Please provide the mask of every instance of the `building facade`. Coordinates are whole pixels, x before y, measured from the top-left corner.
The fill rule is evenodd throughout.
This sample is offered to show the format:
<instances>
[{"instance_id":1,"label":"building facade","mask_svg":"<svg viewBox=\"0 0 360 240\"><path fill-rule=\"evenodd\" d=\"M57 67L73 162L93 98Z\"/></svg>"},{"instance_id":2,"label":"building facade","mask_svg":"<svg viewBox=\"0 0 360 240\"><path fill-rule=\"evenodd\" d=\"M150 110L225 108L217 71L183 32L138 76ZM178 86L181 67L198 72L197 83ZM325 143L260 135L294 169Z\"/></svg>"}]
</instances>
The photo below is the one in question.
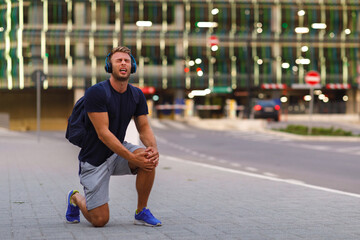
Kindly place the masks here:
<instances>
[{"instance_id":1,"label":"building facade","mask_svg":"<svg viewBox=\"0 0 360 240\"><path fill-rule=\"evenodd\" d=\"M194 99L195 105L220 105L221 109L199 114L206 117L223 116L226 99L234 99L238 105L249 111L253 98L282 98L283 108L290 113L302 113L307 111L308 103L303 99L309 92L305 79L308 72L312 70L319 72L320 81L316 88L315 113L358 113L360 72L360 5L358 0L186 0L179 1L121 0L1 0L0 7L0 89L3 100L11 92L29 91L35 87L33 72L40 69L46 76L46 80L42 82L43 92L59 90L74 96L81 95L86 88L109 77L104 70L105 58L112 48L119 45L126 45L131 49L138 66L138 72L132 76L132 82L142 88L153 87L156 92L146 96L150 99L157 94L155 105L182 103L185 99ZM192 96L191 90L212 90L205 96ZM1 105L0 111L12 111Z\"/></svg>"}]
</instances>

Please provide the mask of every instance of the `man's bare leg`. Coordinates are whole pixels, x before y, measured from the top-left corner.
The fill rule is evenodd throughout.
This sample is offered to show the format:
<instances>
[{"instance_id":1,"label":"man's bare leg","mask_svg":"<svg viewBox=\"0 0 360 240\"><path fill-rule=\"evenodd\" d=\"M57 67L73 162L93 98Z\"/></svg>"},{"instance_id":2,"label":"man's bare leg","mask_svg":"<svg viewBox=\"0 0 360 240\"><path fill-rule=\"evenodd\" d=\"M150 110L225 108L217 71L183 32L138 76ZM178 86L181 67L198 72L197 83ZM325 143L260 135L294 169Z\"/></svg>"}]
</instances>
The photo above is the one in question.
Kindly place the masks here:
<instances>
[{"instance_id":1,"label":"man's bare leg","mask_svg":"<svg viewBox=\"0 0 360 240\"><path fill-rule=\"evenodd\" d=\"M137 167L136 187L137 192L138 194L138 198L137 211L140 212L145 207L147 207L147 205L151 190L154 182L155 176L155 168L151 171L146 171L135 166L129 163L129 166L131 170L135 170ZM133 152L135 153L138 151L144 151L144 149L137 149L137 150Z\"/></svg>"},{"instance_id":2,"label":"man's bare leg","mask_svg":"<svg viewBox=\"0 0 360 240\"><path fill-rule=\"evenodd\" d=\"M136 180L136 188L138 195L138 200L137 209L139 213L144 207L147 207L147 205L150 194L153 184L155 177L155 168L153 171L149 172L139 169L138 172Z\"/></svg>"},{"instance_id":3,"label":"man's bare leg","mask_svg":"<svg viewBox=\"0 0 360 240\"><path fill-rule=\"evenodd\" d=\"M87 210L85 197L78 193L76 193L71 197L71 201L79 207L81 211L84 216L93 226L98 227L102 227L106 225L109 220L109 207L107 203L103 205L89 211Z\"/></svg>"}]
</instances>

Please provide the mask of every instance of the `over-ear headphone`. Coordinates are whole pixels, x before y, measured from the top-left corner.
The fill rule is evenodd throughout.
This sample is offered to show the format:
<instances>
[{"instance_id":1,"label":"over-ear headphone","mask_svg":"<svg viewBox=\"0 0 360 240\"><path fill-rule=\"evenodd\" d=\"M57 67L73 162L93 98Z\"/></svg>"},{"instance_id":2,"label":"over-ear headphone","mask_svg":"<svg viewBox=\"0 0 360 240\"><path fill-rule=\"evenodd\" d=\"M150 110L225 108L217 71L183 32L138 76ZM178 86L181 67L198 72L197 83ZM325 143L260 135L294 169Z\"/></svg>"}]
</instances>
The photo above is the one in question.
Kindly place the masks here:
<instances>
[{"instance_id":1,"label":"over-ear headphone","mask_svg":"<svg viewBox=\"0 0 360 240\"><path fill-rule=\"evenodd\" d=\"M110 60L109 56L110 58L111 53L109 53L106 58L105 61L105 71L108 73L112 73L112 65L110 61ZM132 54L129 54L131 58L131 73L135 73L137 68L136 61L134 57L133 58Z\"/></svg>"}]
</instances>

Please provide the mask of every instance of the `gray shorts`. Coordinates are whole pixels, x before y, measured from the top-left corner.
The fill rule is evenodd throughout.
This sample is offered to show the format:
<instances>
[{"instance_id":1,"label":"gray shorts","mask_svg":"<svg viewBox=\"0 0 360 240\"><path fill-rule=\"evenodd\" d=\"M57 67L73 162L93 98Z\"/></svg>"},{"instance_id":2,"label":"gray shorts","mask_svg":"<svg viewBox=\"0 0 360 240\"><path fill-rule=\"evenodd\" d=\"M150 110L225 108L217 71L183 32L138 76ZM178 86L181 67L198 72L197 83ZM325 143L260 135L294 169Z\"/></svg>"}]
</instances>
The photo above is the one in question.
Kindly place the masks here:
<instances>
[{"instance_id":1,"label":"gray shorts","mask_svg":"<svg viewBox=\"0 0 360 240\"><path fill-rule=\"evenodd\" d=\"M96 167L86 162L80 162L80 182L83 186L86 200L87 209L91 210L98 207L108 203L109 199L109 183L111 175L127 175L136 174L136 172L132 173L129 167L127 160L121 157L114 153L100 166ZM142 147L124 141L123 145L131 152L133 152Z\"/></svg>"}]
</instances>

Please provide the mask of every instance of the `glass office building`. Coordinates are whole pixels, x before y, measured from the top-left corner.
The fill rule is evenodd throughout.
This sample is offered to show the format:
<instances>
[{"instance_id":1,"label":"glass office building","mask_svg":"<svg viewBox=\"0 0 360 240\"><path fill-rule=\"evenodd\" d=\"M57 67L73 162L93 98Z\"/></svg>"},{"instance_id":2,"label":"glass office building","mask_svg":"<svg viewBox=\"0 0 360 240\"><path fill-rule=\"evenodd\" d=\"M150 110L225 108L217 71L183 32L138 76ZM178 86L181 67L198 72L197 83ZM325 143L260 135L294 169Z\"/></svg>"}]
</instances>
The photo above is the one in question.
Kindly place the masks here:
<instances>
[{"instance_id":1,"label":"glass office building","mask_svg":"<svg viewBox=\"0 0 360 240\"><path fill-rule=\"evenodd\" d=\"M179 98L188 98L189 91L209 89L213 91L208 98L222 98L235 99L239 105L247 105L252 98L266 97L275 98L286 97L288 110L294 113L308 91L304 76L312 69L320 74L320 85L316 87L325 95L325 100L320 104L327 103L337 107L331 110L316 109L320 112L358 112L357 107L359 95L358 88L360 77L360 5L358 0L184 0L180 1L120 0L1 0L0 7L0 91L24 90L34 88L35 84L31 76L35 70L42 70L47 77L43 84L44 89L65 89L72 91L85 88L109 77L104 70L104 64L107 53L115 46L125 45L131 48L138 65L138 72L132 76L132 82L141 87L154 87L162 102L173 102ZM204 100L196 100L195 103L205 104Z\"/></svg>"}]
</instances>

